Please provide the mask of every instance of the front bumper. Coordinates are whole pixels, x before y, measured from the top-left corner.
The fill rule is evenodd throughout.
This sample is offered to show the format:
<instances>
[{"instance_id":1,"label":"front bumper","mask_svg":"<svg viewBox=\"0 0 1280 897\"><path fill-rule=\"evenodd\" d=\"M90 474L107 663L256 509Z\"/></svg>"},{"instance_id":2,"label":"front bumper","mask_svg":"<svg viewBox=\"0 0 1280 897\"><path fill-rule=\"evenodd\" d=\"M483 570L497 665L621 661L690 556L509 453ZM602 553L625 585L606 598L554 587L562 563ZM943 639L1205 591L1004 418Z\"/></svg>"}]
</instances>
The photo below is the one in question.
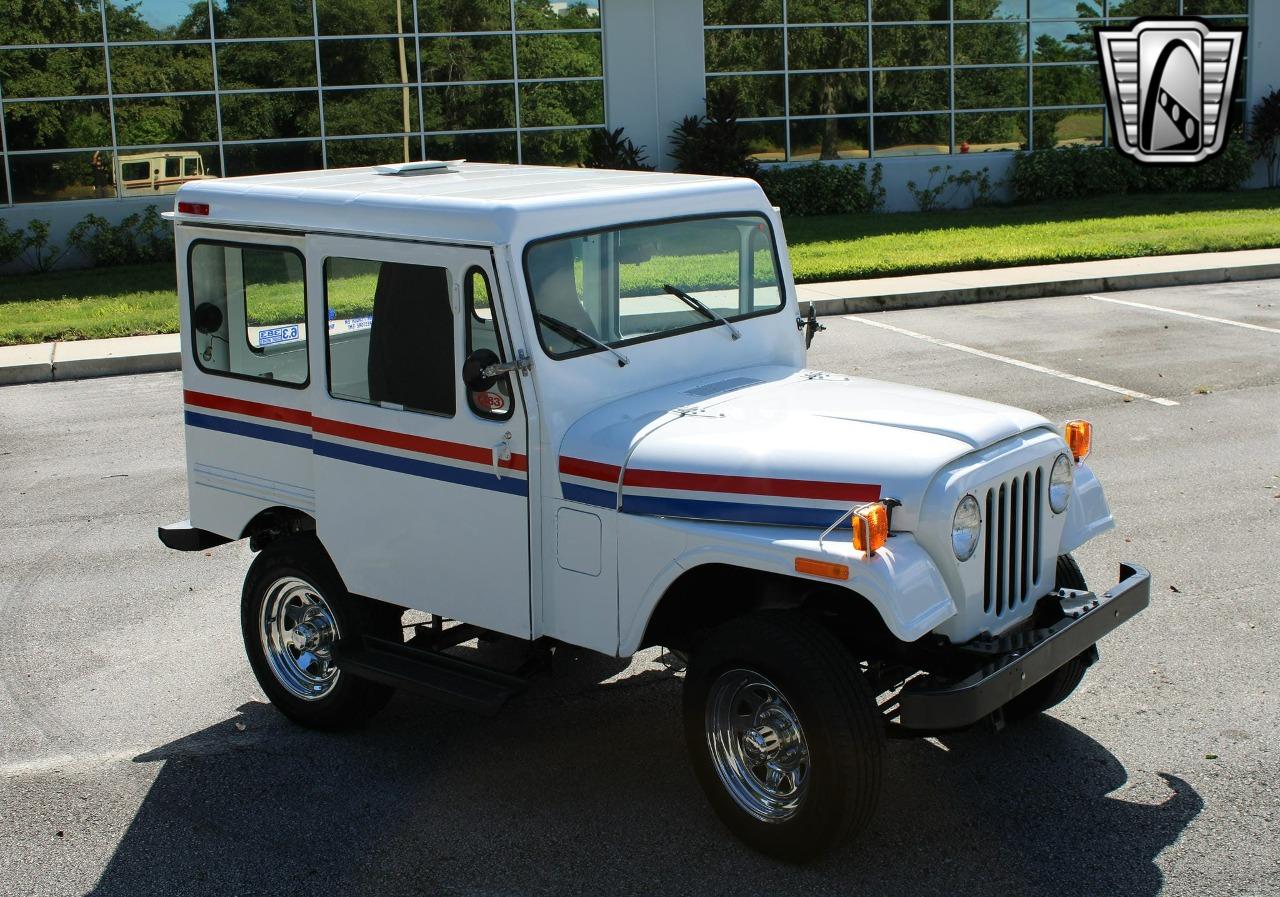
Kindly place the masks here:
<instances>
[{"instance_id":1,"label":"front bumper","mask_svg":"<svg viewBox=\"0 0 1280 897\"><path fill-rule=\"evenodd\" d=\"M992 657L968 677L939 686L931 675L910 682L899 696L899 722L902 728L917 731L942 731L965 727L983 719L1093 646L1096 642L1150 604L1150 573L1138 565L1120 564L1120 582L1099 598L1089 593L1073 593L1062 601L1064 617L1048 626L1017 633L988 642L974 643L957 647Z\"/></svg>"}]
</instances>

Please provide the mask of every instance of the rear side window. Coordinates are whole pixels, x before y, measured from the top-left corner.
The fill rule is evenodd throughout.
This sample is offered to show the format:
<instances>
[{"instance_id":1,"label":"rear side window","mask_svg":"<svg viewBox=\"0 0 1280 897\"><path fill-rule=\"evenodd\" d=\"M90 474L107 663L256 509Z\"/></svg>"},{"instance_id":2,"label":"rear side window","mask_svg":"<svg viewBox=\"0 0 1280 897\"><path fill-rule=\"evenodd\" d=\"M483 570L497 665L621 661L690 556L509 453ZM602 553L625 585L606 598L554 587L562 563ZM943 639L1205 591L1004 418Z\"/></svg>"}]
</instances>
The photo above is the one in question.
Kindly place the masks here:
<instances>
[{"instance_id":1,"label":"rear side window","mask_svg":"<svg viewBox=\"0 0 1280 897\"><path fill-rule=\"evenodd\" d=\"M297 386L308 383L305 277L303 257L292 248L200 242L192 245L189 258L192 333L197 363L208 372Z\"/></svg>"},{"instance_id":2,"label":"rear side window","mask_svg":"<svg viewBox=\"0 0 1280 897\"><path fill-rule=\"evenodd\" d=\"M453 416L456 410L455 327L447 270L440 267L349 258L331 257L325 261L325 282L329 387L332 397L401 410Z\"/></svg>"}]
</instances>

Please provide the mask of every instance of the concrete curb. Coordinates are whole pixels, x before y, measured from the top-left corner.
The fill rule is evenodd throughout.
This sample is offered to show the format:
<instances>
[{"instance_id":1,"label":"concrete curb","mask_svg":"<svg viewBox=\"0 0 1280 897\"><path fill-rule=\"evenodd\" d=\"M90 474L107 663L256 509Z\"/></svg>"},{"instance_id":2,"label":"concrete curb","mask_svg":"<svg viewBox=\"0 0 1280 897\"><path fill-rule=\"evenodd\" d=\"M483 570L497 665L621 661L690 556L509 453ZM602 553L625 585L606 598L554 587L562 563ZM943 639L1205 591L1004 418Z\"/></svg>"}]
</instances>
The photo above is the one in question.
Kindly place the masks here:
<instances>
[{"instance_id":1,"label":"concrete curb","mask_svg":"<svg viewBox=\"0 0 1280 897\"><path fill-rule=\"evenodd\" d=\"M811 301L818 315L837 315L1141 289L1280 278L1280 249L1141 258L1092 262L797 285L797 294L803 309ZM0 386L106 376L180 370L182 349L179 334L0 347Z\"/></svg>"}]
</instances>

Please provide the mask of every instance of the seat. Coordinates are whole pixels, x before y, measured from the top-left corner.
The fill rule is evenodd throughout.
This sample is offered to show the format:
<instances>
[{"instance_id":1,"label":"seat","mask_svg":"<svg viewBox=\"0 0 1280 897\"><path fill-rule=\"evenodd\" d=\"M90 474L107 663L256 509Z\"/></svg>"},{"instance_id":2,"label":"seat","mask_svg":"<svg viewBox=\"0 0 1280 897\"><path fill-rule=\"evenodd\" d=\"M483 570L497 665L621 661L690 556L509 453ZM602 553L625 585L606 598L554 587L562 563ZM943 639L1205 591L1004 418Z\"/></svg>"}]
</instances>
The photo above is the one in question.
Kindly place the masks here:
<instances>
[{"instance_id":1,"label":"seat","mask_svg":"<svg viewBox=\"0 0 1280 897\"><path fill-rule=\"evenodd\" d=\"M373 403L393 403L409 409L451 415L456 412L453 315L450 302L448 275L444 268L388 262L380 266L374 298L368 360L369 399Z\"/></svg>"}]
</instances>

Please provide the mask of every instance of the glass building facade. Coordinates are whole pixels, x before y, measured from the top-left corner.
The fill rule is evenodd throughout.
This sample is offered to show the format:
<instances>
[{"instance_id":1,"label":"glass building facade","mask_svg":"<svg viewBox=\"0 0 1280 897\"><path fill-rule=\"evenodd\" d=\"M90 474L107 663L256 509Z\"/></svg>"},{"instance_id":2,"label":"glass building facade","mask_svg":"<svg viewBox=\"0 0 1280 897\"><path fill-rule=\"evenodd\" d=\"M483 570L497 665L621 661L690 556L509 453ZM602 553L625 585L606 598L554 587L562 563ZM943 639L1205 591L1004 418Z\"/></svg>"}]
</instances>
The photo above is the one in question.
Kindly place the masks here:
<instances>
[{"instance_id":1,"label":"glass building facade","mask_svg":"<svg viewBox=\"0 0 1280 897\"><path fill-rule=\"evenodd\" d=\"M762 161L797 161L999 151L1107 142L1109 138L1093 31L1097 25L1128 24L1138 16L1196 14L1219 24L1246 25L1249 0L705 0L704 11L707 102L720 97L740 110L751 131L756 157ZM1239 100L1232 119L1240 120L1244 102Z\"/></svg>"},{"instance_id":2,"label":"glass building facade","mask_svg":"<svg viewBox=\"0 0 1280 897\"><path fill-rule=\"evenodd\" d=\"M442 158L576 164L582 160L590 131L606 123L601 21L597 0L142 0L0 0L0 205L48 201L145 196L170 193L192 178Z\"/></svg>"}]
</instances>

